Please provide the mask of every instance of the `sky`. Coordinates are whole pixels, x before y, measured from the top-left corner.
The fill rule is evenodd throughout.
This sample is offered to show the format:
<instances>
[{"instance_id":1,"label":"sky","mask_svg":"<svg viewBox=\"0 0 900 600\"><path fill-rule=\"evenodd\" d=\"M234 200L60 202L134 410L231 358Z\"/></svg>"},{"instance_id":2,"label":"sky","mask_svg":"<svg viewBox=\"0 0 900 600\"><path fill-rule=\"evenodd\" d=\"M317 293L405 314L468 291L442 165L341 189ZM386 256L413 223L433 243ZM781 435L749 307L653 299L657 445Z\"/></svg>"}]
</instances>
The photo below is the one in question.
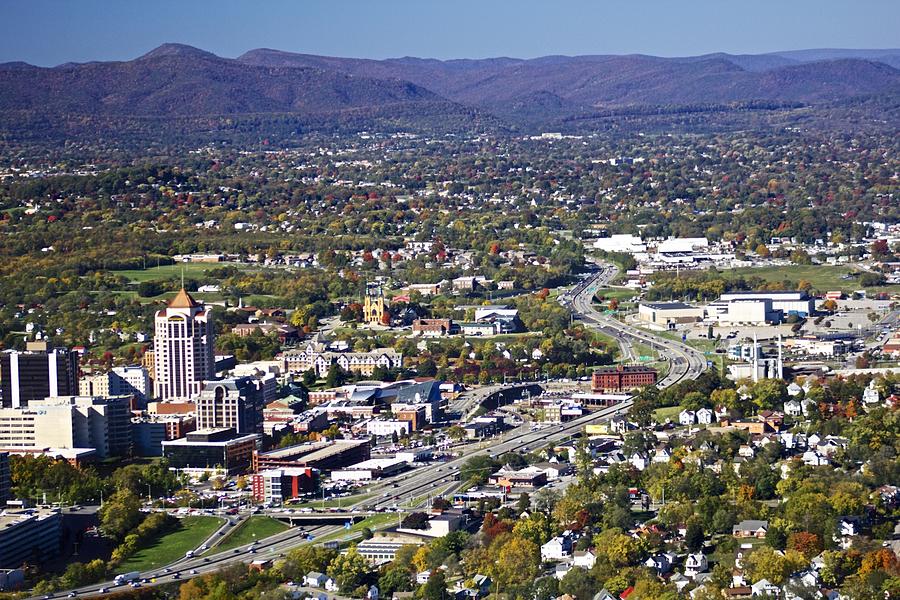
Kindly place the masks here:
<instances>
[{"instance_id":1,"label":"sky","mask_svg":"<svg viewBox=\"0 0 900 600\"><path fill-rule=\"evenodd\" d=\"M900 46L900 0L327 0L0 0L0 62L23 61L42 66L97 60L128 60L143 54L165 42L190 44L225 57L235 57L250 49L265 47L288 51L334 56L379 58L414 56L444 59L507 56L526 58L556 54L649 54L663 56L687 56L713 52L752 53L811 48L895 48Z\"/></svg>"}]
</instances>

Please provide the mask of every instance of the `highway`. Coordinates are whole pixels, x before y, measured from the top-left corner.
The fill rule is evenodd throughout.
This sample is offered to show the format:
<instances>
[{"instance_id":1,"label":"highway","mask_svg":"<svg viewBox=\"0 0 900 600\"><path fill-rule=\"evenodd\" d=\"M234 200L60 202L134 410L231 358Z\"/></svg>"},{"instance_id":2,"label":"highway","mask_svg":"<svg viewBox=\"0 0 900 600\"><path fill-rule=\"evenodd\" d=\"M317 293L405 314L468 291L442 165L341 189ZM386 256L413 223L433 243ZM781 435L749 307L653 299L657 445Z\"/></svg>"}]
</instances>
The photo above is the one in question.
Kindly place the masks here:
<instances>
[{"instance_id":1,"label":"highway","mask_svg":"<svg viewBox=\"0 0 900 600\"><path fill-rule=\"evenodd\" d=\"M374 495L347 507L355 514L389 511L400 515L424 504L429 495L450 495L465 483L455 479L466 460L475 456L486 455L497 457L509 452L526 452L567 441L580 435L585 425L608 419L627 410L633 402L629 400L610 407L603 408L562 424L532 431L528 422L484 443L466 446L458 450L458 456L446 462L431 464L383 481L373 482L369 488ZM662 389L684 380L697 378L706 367L706 359L702 353L686 345L663 338L625 324L595 310L591 304L596 290L612 281L617 272L614 266L602 264L597 272L559 297L560 303L587 325L614 337L627 347L636 342L651 346L669 361L671 371L656 384ZM193 558L183 558L167 567L142 573L140 578L149 582L141 585L156 585L180 581L217 570L227 565L239 562L248 563L257 559L277 559L290 549L342 530L342 526L295 527L254 544L219 553L214 546L204 551L197 549ZM463 396L452 408L466 414L488 395L500 389L518 387L521 383L480 389ZM128 584L117 586L111 581L56 593L54 597L64 597L74 592L79 596L96 596L128 589Z\"/></svg>"},{"instance_id":2,"label":"highway","mask_svg":"<svg viewBox=\"0 0 900 600\"><path fill-rule=\"evenodd\" d=\"M625 357L633 356L632 343L639 342L656 350L668 361L670 368L666 376L656 383L658 387L663 388L673 385L684 379L695 379L706 369L707 361L703 353L685 344L679 343L626 324L609 315L602 314L593 307L593 298L598 289L607 286L619 272L615 266L605 263L598 263L598 271L564 294L560 295L559 301L585 324L617 339Z\"/></svg>"}]
</instances>

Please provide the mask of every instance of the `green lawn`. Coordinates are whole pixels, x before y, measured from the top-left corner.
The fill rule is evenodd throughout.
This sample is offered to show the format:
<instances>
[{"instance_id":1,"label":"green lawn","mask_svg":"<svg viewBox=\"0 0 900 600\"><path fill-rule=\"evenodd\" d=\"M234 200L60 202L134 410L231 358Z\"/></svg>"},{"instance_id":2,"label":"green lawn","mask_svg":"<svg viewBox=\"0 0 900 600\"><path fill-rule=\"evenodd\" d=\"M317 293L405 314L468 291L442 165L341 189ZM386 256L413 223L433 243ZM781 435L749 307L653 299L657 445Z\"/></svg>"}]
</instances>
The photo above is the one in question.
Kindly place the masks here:
<instances>
[{"instance_id":1,"label":"green lawn","mask_svg":"<svg viewBox=\"0 0 900 600\"><path fill-rule=\"evenodd\" d=\"M362 531L362 529L367 528L373 531L377 529L387 527L398 523L398 516L394 513L379 513L363 520L355 524L349 529L344 529L315 539L313 543L321 543L327 541L348 537L352 537Z\"/></svg>"},{"instance_id":2,"label":"green lawn","mask_svg":"<svg viewBox=\"0 0 900 600\"><path fill-rule=\"evenodd\" d=\"M815 265L788 265L756 268L745 268L733 269L726 272L726 276L754 276L763 278L768 282L779 282L787 281L793 283L788 289L795 289L797 283L802 279L812 283L813 289L822 292L840 290L846 292L851 292L861 288L857 278L847 279L841 279L845 275L858 273L855 269L849 266ZM899 286L887 286L876 289L890 289L897 290Z\"/></svg>"},{"instance_id":3,"label":"green lawn","mask_svg":"<svg viewBox=\"0 0 900 600\"><path fill-rule=\"evenodd\" d=\"M681 408L677 405L672 407L667 407L656 409L653 414L653 419L658 423L664 423L667 418L673 421L677 421Z\"/></svg>"},{"instance_id":4,"label":"green lawn","mask_svg":"<svg viewBox=\"0 0 900 600\"><path fill-rule=\"evenodd\" d=\"M172 279L180 279L183 270L185 278L201 277L210 270L227 266L233 266L242 269L253 268L243 263L235 263L222 262L218 263L181 263L169 265L149 266L145 269L135 269L112 271L116 274L128 278L131 282L136 283L153 280Z\"/></svg>"},{"instance_id":5,"label":"green lawn","mask_svg":"<svg viewBox=\"0 0 900 600\"><path fill-rule=\"evenodd\" d=\"M331 498L324 501L321 500L289 505L290 508L301 508L305 507L314 508L334 508L349 507L373 497L376 494L362 494L339 498Z\"/></svg>"},{"instance_id":6,"label":"green lawn","mask_svg":"<svg viewBox=\"0 0 900 600\"><path fill-rule=\"evenodd\" d=\"M133 555L118 567L121 572L134 571L143 571L164 566L184 557L187 551L196 549L220 527L223 520L217 517L203 516L191 516L180 519L180 528L162 536L152 544L142 549Z\"/></svg>"},{"instance_id":7,"label":"green lawn","mask_svg":"<svg viewBox=\"0 0 900 600\"><path fill-rule=\"evenodd\" d=\"M220 552L233 549L237 547L249 544L255 540L260 540L279 533L288 529L288 525L280 521L270 517L257 515L258 516L252 516L230 532L220 545L216 546L213 550L216 552Z\"/></svg>"}]
</instances>

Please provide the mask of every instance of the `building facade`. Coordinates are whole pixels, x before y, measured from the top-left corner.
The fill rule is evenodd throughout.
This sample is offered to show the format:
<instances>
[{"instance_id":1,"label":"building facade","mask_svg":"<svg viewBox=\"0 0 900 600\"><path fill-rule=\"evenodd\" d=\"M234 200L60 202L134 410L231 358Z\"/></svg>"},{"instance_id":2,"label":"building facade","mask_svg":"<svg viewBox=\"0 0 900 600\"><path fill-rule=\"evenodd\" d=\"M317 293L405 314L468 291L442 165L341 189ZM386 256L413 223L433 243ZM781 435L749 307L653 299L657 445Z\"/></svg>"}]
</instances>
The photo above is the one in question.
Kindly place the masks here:
<instances>
[{"instance_id":1,"label":"building facade","mask_svg":"<svg viewBox=\"0 0 900 600\"><path fill-rule=\"evenodd\" d=\"M656 370L648 367L619 365L615 367L596 369L592 375L592 392L618 392L640 388L649 385L655 385L657 378Z\"/></svg>"},{"instance_id":2,"label":"building facade","mask_svg":"<svg viewBox=\"0 0 900 600\"><path fill-rule=\"evenodd\" d=\"M166 309L157 312L155 316L154 361L154 397L160 400L188 400L201 391L204 381L213 378L215 374L213 321L209 312L203 305L196 302L183 288L168 305Z\"/></svg>"},{"instance_id":3,"label":"building facade","mask_svg":"<svg viewBox=\"0 0 900 600\"><path fill-rule=\"evenodd\" d=\"M252 476L251 487L254 499L258 502L280 507L287 500L295 498L304 493L315 490L319 472L311 468L286 468L267 470Z\"/></svg>"},{"instance_id":4,"label":"building facade","mask_svg":"<svg viewBox=\"0 0 900 600\"><path fill-rule=\"evenodd\" d=\"M58 510L22 509L24 510L6 510L0 517L0 568L8 569L21 567L24 563L41 564L57 556L60 552L62 525L62 516Z\"/></svg>"},{"instance_id":5,"label":"building facade","mask_svg":"<svg viewBox=\"0 0 900 600\"><path fill-rule=\"evenodd\" d=\"M184 438L161 442L163 455L168 461L171 468L181 470L197 472L213 471L228 474L238 473L246 469L251 465L253 455L261 443L261 436L257 434L236 435L232 428L222 430L206 430L190 432Z\"/></svg>"},{"instance_id":6,"label":"building facade","mask_svg":"<svg viewBox=\"0 0 900 600\"><path fill-rule=\"evenodd\" d=\"M264 401L261 383L258 379L250 377L241 377L208 382L195 400L197 424L197 429L217 429L232 428L239 434L262 433Z\"/></svg>"},{"instance_id":7,"label":"building facade","mask_svg":"<svg viewBox=\"0 0 900 600\"><path fill-rule=\"evenodd\" d=\"M38 342L30 342L25 352L7 351L0 353L0 397L4 408L16 408L26 406L33 400L41 400L50 396L73 395L78 393L78 357L76 353L62 348L50 348L47 340Z\"/></svg>"}]
</instances>

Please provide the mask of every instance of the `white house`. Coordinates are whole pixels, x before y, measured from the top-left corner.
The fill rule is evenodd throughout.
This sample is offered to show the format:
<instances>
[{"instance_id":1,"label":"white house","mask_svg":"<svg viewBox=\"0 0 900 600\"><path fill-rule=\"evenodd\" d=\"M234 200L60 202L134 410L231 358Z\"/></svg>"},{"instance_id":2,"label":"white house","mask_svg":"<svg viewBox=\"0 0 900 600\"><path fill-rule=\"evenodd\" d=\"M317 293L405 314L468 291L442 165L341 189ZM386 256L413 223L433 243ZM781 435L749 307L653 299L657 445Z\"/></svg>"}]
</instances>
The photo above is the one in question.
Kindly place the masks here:
<instances>
[{"instance_id":1,"label":"white house","mask_svg":"<svg viewBox=\"0 0 900 600\"><path fill-rule=\"evenodd\" d=\"M546 543L540 547L542 561L561 560L568 558L572 552L572 540L570 535L564 534L563 535L554 537Z\"/></svg>"},{"instance_id":2,"label":"white house","mask_svg":"<svg viewBox=\"0 0 900 600\"><path fill-rule=\"evenodd\" d=\"M769 596L777 598L781 596L781 588L765 579L763 579L751 585L752 593L753 597L760 596Z\"/></svg>"},{"instance_id":3,"label":"white house","mask_svg":"<svg viewBox=\"0 0 900 600\"><path fill-rule=\"evenodd\" d=\"M783 410L786 415L794 417L798 417L802 415L802 407L800 401L792 399L784 403Z\"/></svg>"},{"instance_id":4,"label":"white house","mask_svg":"<svg viewBox=\"0 0 900 600\"><path fill-rule=\"evenodd\" d=\"M585 551L574 551L573 566L581 567L587 569L593 568L597 558L595 553L591 550Z\"/></svg>"},{"instance_id":5,"label":"white house","mask_svg":"<svg viewBox=\"0 0 900 600\"><path fill-rule=\"evenodd\" d=\"M874 405L880 403L880 395L878 391L875 387L875 380L873 379L864 391L862 399L864 404L869 405Z\"/></svg>"},{"instance_id":6,"label":"white house","mask_svg":"<svg viewBox=\"0 0 900 600\"><path fill-rule=\"evenodd\" d=\"M698 574L704 572L708 569L708 558L701 552L696 553L691 553L686 557L684 567L684 574L689 577L694 578Z\"/></svg>"},{"instance_id":7,"label":"white house","mask_svg":"<svg viewBox=\"0 0 900 600\"><path fill-rule=\"evenodd\" d=\"M656 570L659 575L663 575L669 572L672 568L675 557L675 555L670 553L661 553L648 558L644 563L645 566Z\"/></svg>"},{"instance_id":8,"label":"white house","mask_svg":"<svg viewBox=\"0 0 900 600\"><path fill-rule=\"evenodd\" d=\"M687 410L682 410L679 414L679 423L686 426L691 425L695 423L696 415L695 411Z\"/></svg>"},{"instance_id":9,"label":"white house","mask_svg":"<svg viewBox=\"0 0 900 600\"><path fill-rule=\"evenodd\" d=\"M709 425L715 421L715 413L710 409L706 408L702 408L696 412L697 422L700 424L704 424Z\"/></svg>"},{"instance_id":10,"label":"white house","mask_svg":"<svg viewBox=\"0 0 900 600\"><path fill-rule=\"evenodd\" d=\"M801 458L802 462L808 466L827 466L830 462L827 457L820 455L815 451L809 450L804 452Z\"/></svg>"},{"instance_id":11,"label":"white house","mask_svg":"<svg viewBox=\"0 0 900 600\"><path fill-rule=\"evenodd\" d=\"M327 588L330 583L332 587L334 582L333 582L332 578L322 573L313 571L308 573L304 578L303 582L306 587Z\"/></svg>"},{"instance_id":12,"label":"white house","mask_svg":"<svg viewBox=\"0 0 900 600\"><path fill-rule=\"evenodd\" d=\"M787 388L787 392L789 396L794 397L799 395L804 389L795 382L792 382Z\"/></svg>"}]
</instances>

